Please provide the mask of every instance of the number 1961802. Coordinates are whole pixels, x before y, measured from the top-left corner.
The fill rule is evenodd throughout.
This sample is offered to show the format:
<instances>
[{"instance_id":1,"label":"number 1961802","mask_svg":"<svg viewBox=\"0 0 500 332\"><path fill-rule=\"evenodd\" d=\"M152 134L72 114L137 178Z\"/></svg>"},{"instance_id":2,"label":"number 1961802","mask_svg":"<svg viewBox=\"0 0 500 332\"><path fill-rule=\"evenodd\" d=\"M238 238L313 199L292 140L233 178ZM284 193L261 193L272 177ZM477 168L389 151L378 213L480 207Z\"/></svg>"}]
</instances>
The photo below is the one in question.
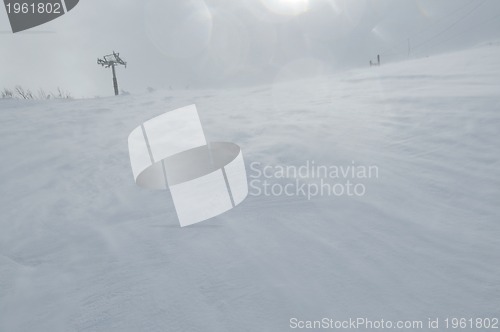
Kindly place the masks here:
<instances>
[{"instance_id":1,"label":"number 1961802","mask_svg":"<svg viewBox=\"0 0 500 332\"><path fill-rule=\"evenodd\" d=\"M15 14L61 14L62 7L60 3L43 3L43 2L35 4L36 3L27 4L29 3L19 3L7 3L6 6L8 14L14 13Z\"/></svg>"},{"instance_id":2,"label":"number 1961802","mask_svg":"<svg viewBox=\"0 0 500 332\"><path fill-rule=\"evenodd\" d=\"M445 328L458 329L499 329L499 318L468 318L470 319L462 318L447 318L444 320L445 324Z\"/></svg>"}]
</instances>

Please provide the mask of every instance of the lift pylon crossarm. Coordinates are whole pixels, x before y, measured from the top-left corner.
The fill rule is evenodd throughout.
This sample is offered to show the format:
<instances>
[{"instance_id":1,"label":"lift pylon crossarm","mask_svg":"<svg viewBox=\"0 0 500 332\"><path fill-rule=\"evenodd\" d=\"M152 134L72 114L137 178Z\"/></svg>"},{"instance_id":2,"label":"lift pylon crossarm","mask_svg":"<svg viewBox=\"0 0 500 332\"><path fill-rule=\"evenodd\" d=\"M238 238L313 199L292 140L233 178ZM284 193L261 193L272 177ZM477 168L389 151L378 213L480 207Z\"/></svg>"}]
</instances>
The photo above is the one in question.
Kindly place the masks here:
<instances>
[{"instance_id":1,"label":"lift pylon crossarm","mask_svg":"<svg viewBox=\"0 0 500 332\"><path fill-rule=\"evenodd\" d=\"M107 68L114 65L122 65L127 66L127 62L120 58L119 53L113 52L112 54L106 55L101 59L97 58L97 64L101 65Z\"/></svg>"}]
</instances>

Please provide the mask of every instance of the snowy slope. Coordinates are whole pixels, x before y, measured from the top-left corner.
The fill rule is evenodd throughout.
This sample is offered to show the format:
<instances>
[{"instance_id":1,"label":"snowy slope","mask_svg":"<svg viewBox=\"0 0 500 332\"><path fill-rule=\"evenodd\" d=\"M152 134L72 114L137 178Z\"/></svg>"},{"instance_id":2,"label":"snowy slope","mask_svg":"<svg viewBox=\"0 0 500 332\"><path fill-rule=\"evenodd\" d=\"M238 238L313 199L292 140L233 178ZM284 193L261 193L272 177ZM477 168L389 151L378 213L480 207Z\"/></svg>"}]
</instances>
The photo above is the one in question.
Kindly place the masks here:
<instances>
[{"instance_id":1,"label":"snowy slope","mask_svg":"<svg viewBox=\"0 0 500 332\"><path fill-rule=\"evenodd\" d=\"M207 91L157 91L146 95L69 101L36 101L0 100L0 187L0 331L288 331L290 318L308 319L366 317L373 319L427 321L427 317L499 317L500 299L500 46L485 46L460 52L342 73L334 77L320 77L253 88ZM196 102L209 141L233 141L242 147L247 167L254 161L266 165L303 165L307 160L326 165L370 164L379 167L379 179L370 179L363 197L278 197L250 196L240 206L218 217L188 228L180 228L169 193L145 190L134 185L128 158L127 135L140 123L166 111Z\"/></svg>"}]
</instances>

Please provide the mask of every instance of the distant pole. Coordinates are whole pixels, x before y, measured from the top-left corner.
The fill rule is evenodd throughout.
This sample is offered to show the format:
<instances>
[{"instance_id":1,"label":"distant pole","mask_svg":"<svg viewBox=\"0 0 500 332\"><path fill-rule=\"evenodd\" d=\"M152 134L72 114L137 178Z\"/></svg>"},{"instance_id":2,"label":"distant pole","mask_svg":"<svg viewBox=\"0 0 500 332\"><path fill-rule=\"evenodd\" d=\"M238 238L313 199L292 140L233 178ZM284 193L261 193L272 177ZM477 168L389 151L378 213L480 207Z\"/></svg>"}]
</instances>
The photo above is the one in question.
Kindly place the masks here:
<instances>
[{"instance_id":1,"label":"distant pole","mask_svg":"<svg viewBox=\"0 0 500 332\"><path fill-rule=\"evenodd\" d=\"M380 66L380 55L377 55L378 66Z\"/></svg>"},{"instance_id":2,"label":"distant pole","mask_svg":"<svg viewBox=\"0 0 500 332\"><path fill-rule=\"evenodd\" d=\"M107 55L102 58L104 59L97 59L97 64L101 65L106 68L112 67L113 83L113 84L115 96L119 95L118 88L118 84L117 82L115 66L118 65L123 65L126 67L127 63L120 58L119 53L112 52L114 53Z\"/></svg>"},{"instance_id":3,"label":"distant pole","mask_svg":"<svg viewBox=\"0 0 500 332\"><path fill-rule=\"evenodd\" d=\"M116 75L115 66L114 64L110 67L112 67L113 81L113 83L115 95L116 97L118 94L118 85Z\"/></svg>"}]
</instances>

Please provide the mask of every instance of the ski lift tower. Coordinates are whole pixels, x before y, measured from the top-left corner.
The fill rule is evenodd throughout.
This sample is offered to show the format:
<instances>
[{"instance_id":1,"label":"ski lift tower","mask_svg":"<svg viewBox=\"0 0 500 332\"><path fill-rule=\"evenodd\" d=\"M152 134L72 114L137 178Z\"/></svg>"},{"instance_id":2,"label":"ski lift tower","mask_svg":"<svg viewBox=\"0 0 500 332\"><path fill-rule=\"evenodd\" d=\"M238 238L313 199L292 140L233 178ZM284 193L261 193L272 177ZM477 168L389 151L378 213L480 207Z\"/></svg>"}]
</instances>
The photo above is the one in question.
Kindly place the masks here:
<instances>
[{"instance_id":1,"label":"ski lift tower","mask_svg":"<svg viewBox=\"0 0 500 332\"><path fill-rule=\"evenodd\" d=\"M118 85L116 76L115 67L117 65L124 65L126 69L126 67L127 63L120 58L119 53L115 53L113 50L113 54L106 55L101 59L97 58L97 64L101 65L106 68L112 67L113 81L113 83L115 95L118 95Z\"/></svg>"}]
</instances>

